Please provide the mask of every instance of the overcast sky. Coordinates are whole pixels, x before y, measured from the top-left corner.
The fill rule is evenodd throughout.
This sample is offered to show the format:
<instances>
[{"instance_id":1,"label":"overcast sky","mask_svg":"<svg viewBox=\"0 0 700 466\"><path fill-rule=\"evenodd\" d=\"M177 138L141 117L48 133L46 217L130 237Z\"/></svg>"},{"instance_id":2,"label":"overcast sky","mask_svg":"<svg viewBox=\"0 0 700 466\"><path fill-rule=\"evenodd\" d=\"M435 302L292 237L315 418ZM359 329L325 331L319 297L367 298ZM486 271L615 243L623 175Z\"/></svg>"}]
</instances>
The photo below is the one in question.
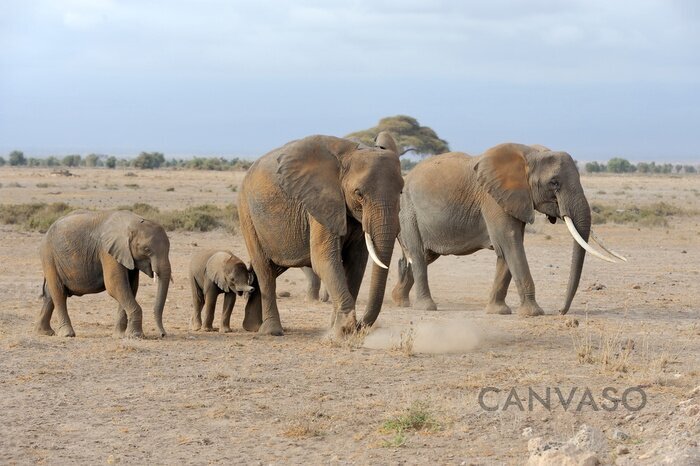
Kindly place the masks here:
<instances>
[{"instance_id":1,"label":"overcast sky","mask_svg":"<svg viewBox=\"0 0 700 466\"><path fill-rule=\"evenodd\" d=\"M3 0L0 4L0 155L19 148L29 156L89 152L128 155L157 149L169 156L197 155L258 156L290 140L315 133L340 135L374 126L381 117L406 113L435 130L453 149L476 154L502 141L537 143L568 151L579 160L605 160L615 155L637 160L700 161L700 3L693 0L498 0L476 1L380 0L230 1L126 0Z\"/></svg>"}]
</instances>

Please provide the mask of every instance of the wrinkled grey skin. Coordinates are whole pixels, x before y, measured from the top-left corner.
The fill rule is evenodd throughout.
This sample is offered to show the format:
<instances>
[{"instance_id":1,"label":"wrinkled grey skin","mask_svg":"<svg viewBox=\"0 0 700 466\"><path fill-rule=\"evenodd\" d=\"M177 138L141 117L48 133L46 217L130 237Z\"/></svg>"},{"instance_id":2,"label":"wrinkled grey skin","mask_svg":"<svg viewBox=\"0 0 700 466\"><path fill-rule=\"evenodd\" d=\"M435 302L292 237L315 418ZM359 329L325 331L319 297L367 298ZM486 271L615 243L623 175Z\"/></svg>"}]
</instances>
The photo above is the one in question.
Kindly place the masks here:
<instances>
[{"instance_id":1,"label":"wrinkled grey skin","mask_svg":"<svg viewBox=\"0 0 700 466\"><path fill-rule=\"evenodd\" d=\"M193 311L191 326L193 330L213 331L213 325L216 302L220 294L224 294L223 307L219 331L223 333L231 332L230 323L230 317L236 301L236 295L240 296L255 290L250 284L253 278L244 263L230 251L216 250L205 250L193 254L189 268L189 277L193 300ZM203 324L201 316L203 307L205 311Z\"/></svg>"},{"instance_id":2,"label":"wrinkled grey skin","mask_svg":"<svg viewBox=\"0 0 700 466\"><path fill-rule=\"evenodd\" d=\"M78 296L106 291L119 303L114 336L142 337L142 309L135 299L139 283L139 272L159 279L154 308L154 314L160 337L166 334L162 324L162 314L171 278L171 267L169 259L169 240L162 226L127 211L76 211L59 219L50 227L40 245L44 281L42 293L43 301L36 328L38 334L55 335L50 323L54 308L58 318L57 335L71 337L76 336L67 312L66 301L68 296Z\"/></svg>"},{"instance_id":3,"label":"wrinkled grey skin","mask_svg":"<svg viewBox=\"0 0 700 466\"><path fill-rule=\"evenodd\" d=\"M312 136L290 143L258 159L248 171L243 182L239 198L239 212L241 227L251 259L255 277L253 284L256 290L248 299L243 326L246 330L272 335L284 335L276 302L276 278L289 267L310 267L325 283L334 304L334 310L331 326L336 335L356 330L355 304L368 258L368 251L365 245L365 232L371 236L379 260L388 266L399 227L399 198L403 183L398 155L392 151L368 147L349 140L327 136ZM374 264L367 307L360 325L372 325L380 312L386 284L387 270Z\"/></svg>"},{"instance_id":4,"label":"wrinkled grey skin","mask_svg":"<svg viewBox=\"0 0 700 466\"><path fill-rule=\"evenodd\" d=\"M306 277L307 281L307 285L306 298L307 302L312 302L316 301L327 302L330 297L326 288L321 286L321 280L313 271L312 267L303 267L302 270ZM375 147L385 150L388 150L398 154L398 149L394 139L388 131L380 131L374 140Z\"/></svg>"},{"instance_id":5,"label":"wrinkled grey skin","mask_svg":"<svg viewBox=\"0 0 700 466\"><path fill-rule=\"evenodd\" d=\"M544 314L535 297L535 287L529 269L523 243L524 225L534 220L534 209L546 215L552 223L564 216L570 217L585 240L589 237L591 221L590 209L581 184L575 163L568 153L551 151L544 147L513 144L503 144L490 149L480 156L471 157L463 153L448 153L433 157L420 163L408 174L401 200L401 232L398 238L413 263L411 265L405 256L399 260L399 280L392 293L393 301L402 306L409 306L409 292L415 280L416 290L415 309L437 310L428 285L427 266L442 255L469 255L481 249L495 249L497 256L496 275L487 307L487 313L510 314L511 310L505 300L511 277L515 279L521 301L518 313L527 317ZM562 314L569 309L579 282L586 251L574 242L569 282Z\"/></svg>"}]
</instances>

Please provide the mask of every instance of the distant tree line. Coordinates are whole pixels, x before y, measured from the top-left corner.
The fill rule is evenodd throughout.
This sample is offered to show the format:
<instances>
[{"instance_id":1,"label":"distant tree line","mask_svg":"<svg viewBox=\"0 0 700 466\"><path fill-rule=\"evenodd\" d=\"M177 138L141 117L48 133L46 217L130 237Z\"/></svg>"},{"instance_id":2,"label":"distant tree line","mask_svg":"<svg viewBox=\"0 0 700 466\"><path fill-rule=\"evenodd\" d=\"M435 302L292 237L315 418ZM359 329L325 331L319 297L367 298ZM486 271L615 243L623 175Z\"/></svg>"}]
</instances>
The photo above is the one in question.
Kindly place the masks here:
<instances>
[{"instance_id":1,"label":"distant tree line","mask_svg":"<svg viewBox=\"0 0 700 466\"><path fill-rule=\"evenodd\" d=\"M666 163L657 165L656 162L641 162L634 164L623 158L612 158L607 163L589 162L585 164L585 171L589 173L633 173L656 174L664 174L697 173L699 169L694 165L689 165Z\"/></svg>"},{"instance_id":2,"label":"distant tree line","mask_svg":"<svg viewBox=\"0 0 700 466\"><path fill-rule=\"evenodd\" d=\"M15 150L10 153L7 160L0 156L0 166L7 164L12 166L49 167L103 167L111 169L120 168L154 169L165 168L184 168L206 170L247 170L253 162L237 158L227 159L220 157L196 157L189 159L166 159L163 153L157 152L141 152L136 158L130 159L106 155L90 154L84 157L78 154L68 155L60 157L52 156L45 158L26 157L22 151Z\"/></svg>"}]
</instances>

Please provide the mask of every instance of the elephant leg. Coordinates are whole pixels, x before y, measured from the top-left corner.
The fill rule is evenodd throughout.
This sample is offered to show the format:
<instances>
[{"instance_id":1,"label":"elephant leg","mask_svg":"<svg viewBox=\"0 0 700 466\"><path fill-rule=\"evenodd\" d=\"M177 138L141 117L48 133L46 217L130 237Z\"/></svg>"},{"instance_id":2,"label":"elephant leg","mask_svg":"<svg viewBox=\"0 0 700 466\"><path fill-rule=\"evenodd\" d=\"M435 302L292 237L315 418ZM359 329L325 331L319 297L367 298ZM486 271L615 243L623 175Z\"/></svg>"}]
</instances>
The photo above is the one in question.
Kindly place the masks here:
<instances>
[{"instance_id":1,"label":"elephant leg","mask_svg":"<svg viewBox=\"0 0 700 466\"><path fill-rule=\"evenodd\" d=\"M262 322L258 330L258 333L267 335L280 336L284 334L280 318L276 300L276 279L286 269L273 266L272 264L266 264L261 267L254 266L259 285L262 313Z\"/></svg>"},{"instance_id":2,"label":"elephant leg","mask_svg":"<svg viewBox=\"0 0 700 466\"><path fill-rule=\"evenodd\" d=\"M505 301L512 275L504 258L499 256L497 258L496 273L489 300L486 310L487 313L492 314L498 314L505 315L513 313Z\"/></svg>"},{"instance_id":3,"label":"elephant leg","mask_svg":"<svg viewBox=\"0 0 700 466\"><path fill-rule=\"evenodd\" d=\"M254 289L254 292L249 293L244 312L244 318L242 326L246 331L257 332L262 324L262 300L260 290L260 286L256 275L253 270L251 272L253 279L251 285Z\"/></svg>"},{"instance_id":4,"label":"elephant leg","mask_svg":"<svg viewBox=\"0 0 700 466\"><path fill-rule=\"evenodd\" d=\"M191 287L193 308L193 312L191 318L191 328L193 331L197 331L201 329L202 325L201 313L204 305L204 295L203 291L199 286L194 278L191 278Z\"/></svg>"},{"instance_id":5,"label":"elephant leg","mask_svg":"<svg viewBox=\"0 0 700 466\"><path fill-rule=\"evenodd\" d=\"M405 256L399 259L398 264L398 276L399 280L392 291L392 300L397 306L404 307L410 307L410 301L409 294L414 282L412 267Z\"/></svg>"},{"instance_id":6,"label":"elephant leg","mask_svg":"<svg viewBox=\"0 0 700 466\"><path fill-rule=\"evenodd\" d=\"M437 310L437 306L432 297L429 289L427 269L428 265L437 259L438 255L430 251L425 251L424 253L418 254L413 258L412 270L416 288L416 298L412 308L420 310Z\"/></svg>"},{"instance_id":7,"label":"elephant leg","mask_svg":"<svg viewBox=\"0 0 700 466\"><path fill-rule=\"evenodd\" d=\"M354 239L346 244L343 253L343 266L346 278L348 289L354 301L356 302L365 272L369 254L365 244L364 237L359 237Z\"/></svg>"},{"instance_id":8,"label":"elephant leg","mask_svg":"<svg viewBox=\"0 0 700 466\"><path fill-rule=\"evenodd\" d=\"M211 285L204 292L205 296L204 309L204 317L203 321L202 330L206 332L210 332L214 330L213 327L214 316L215 312L215 308L219 293L215 286Z\"/></svg>"},{"instance_id":9,"label":"elephant leg","mask_svg":"<svg viewBox=\"0 0 700 466\"><path fill-rule=\"evenodd\" d=\"M319 301L319 291L321 284L320 278L316 275L311 267L303 267L302 270L305 275L307 280L307 284L306 301L310 302Z\"/></svg>"},{"instance_id":10,"label":"elephant leg","mask_svg":"<svg viewBox=\"0 0 700 466\"><path fill-rule=\"evenodd\" d=\"M497 241L502 255L515 281L520 297L520 306L517 313L522 316L535 316L542 315L545 313L537 303L535 297L535 286L529 268L524 247L524 232L525 224L510 217L503 227L497 229Z\"/></svg>"},{"instance_id":11,"label":"elephant leg","mask_svg":"<svg viewBox=\"0 0 700 466\"><path fill-rule=\"evenodd\" d=\"M139 338L143 337L142 322L142 310L140 306L136 301L133 293L128 275L115 261L115 264L111 264L103 267L105 282L105 287L110 296L114 298L125 312L127 316L127 325L123 336L130 338Z\"/></svg>"},{"instance_id":12,"label":"elephant leg","mask_svg":"<svg viewBox=\"0 0 700 466\"><path fill-rule=\"evenodd\" d=\"M348 286L348 282L342 259L342 250L339 238L329 232L318 224L312 224L310 242L312 267L317 273L329 292L334 305L332 320L332 327L336 336L355 331L356 325L355 300ZM355 254L360 254L358 248L351 248ZM365 263L368 256L364 255ZM359 282L356 286L359 291ZM349 261L351 253L348 257Z\"/></svg>"},{"instance_id":13,"label":"elephant leg","mask_svg":"<svg viewBox=\"0 0 700 466\"><path fill-rule=\"evenodd\" d=\"M69 316L67 310L67 296L65 287L58 281L57 277L47 277L47 286L54 309L58 318L58 326L56 332L57 335L67 337L74 337L75 333ZM49 306L45 305L48 311Z\"/></svg>"},{"instance_id":14,"label":"elephant leg","mask_svg":"<svg viewBox=\"0 0 700 466\"><path fill-rule=\"evenodd\" d=\"M127 328L128 320L126 310L119 304L118 304L116 320L114 332L114 337L124 337ZM135 298L137 294L139 285L139 270L137 269L129 271L129 284L134 297Z\"/></svg>"},{"instance_id":15,"label":"elephant leg","mask_svg":"<svg viewBox=\"0 0 700 466\"><path fill-rule=\"evenodd\" d=\"M230 319L236 300L236 295L234 292L230 292L224 294L223 308L220 327L219 331L223 333L228 333L232 332L230 325Z\"/></svg>"},{"instance_id":16,"label":"elephant leg","mask_svg":"<svg viewBox=\"0 0 700 466\"><path fill-rule=\"evenodd\" d=\"M51 328L50 323L51 318L54 308L54 304L49 292L46 282L44 281L42 299L42 307L40 311L36 326L36 331L38 334L51 336L55 334L54 330Z\"/></svg>"}]
</instances>

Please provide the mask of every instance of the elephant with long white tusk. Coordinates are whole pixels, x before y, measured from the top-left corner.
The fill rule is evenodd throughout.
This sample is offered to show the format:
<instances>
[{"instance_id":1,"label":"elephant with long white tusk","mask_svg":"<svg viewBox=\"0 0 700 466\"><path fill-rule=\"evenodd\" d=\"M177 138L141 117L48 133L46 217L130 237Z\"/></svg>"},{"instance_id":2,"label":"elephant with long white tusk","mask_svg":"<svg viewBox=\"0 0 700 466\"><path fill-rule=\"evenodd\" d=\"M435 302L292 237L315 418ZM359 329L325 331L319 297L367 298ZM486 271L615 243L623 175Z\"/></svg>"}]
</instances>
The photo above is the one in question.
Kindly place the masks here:
<instances>
[{"instance_id":1,"label":"elephant with long white tusk","mask_svg":"<svg viewBox=\"0 0 700 466\"><path fill-rule=\"evenodd\" d=\"M403 183L396 145L389 134L382 136L383 146L370 147L354 141L327 136L313 136L292 142L263 156L249 169L243 182L239 199L239 212L241 227L258 285L248 300L243 326L246 330L273 335L283 335L283 330L276 302L276 278L289 267L307 267L307 274L317 289L319 276L327 289L334 304L332 328L336 334L355 331L358 325L355 312L355 305L368 259L374 262L367 306L359 326L371 326L376 319L382 306L390 260L399 228L399 199Z\"/></svg>"},{"instance_id":2,"label":"elephant with long white tusk","mask_svg":"<svg viewBox=\"0 0 700 466\"><path fill-rule=\"evenodd\" d=\"M515 278L521 300L518 313L527 317L544 314L535 297L535 287L530 273L523 242L525 224L533 222L535 210L545 214L551 223L562 218L575 241L565 302L559 313L565 314L569 309L579 283L586 252L606 261L626 260L623 256L598 243L610 256L596 250L587 241L591 233L591 212L579 178L579 174L573 158L568 153L552 151L545 147L509 143L496 146L477 157L455 152L432 157L420 163L407 175L401 201L399 242L405 255L399 262L399 280L391 295L398 305L409 306L409 290L416 284L416 297L413 307L420 309L437 309L428 285L427 266L441 255L468 255L485 248L494 249L497 254L496 275L487 307L488 313L511 314L505 300L511 278Z\"/></svg>"}]
</instances>

